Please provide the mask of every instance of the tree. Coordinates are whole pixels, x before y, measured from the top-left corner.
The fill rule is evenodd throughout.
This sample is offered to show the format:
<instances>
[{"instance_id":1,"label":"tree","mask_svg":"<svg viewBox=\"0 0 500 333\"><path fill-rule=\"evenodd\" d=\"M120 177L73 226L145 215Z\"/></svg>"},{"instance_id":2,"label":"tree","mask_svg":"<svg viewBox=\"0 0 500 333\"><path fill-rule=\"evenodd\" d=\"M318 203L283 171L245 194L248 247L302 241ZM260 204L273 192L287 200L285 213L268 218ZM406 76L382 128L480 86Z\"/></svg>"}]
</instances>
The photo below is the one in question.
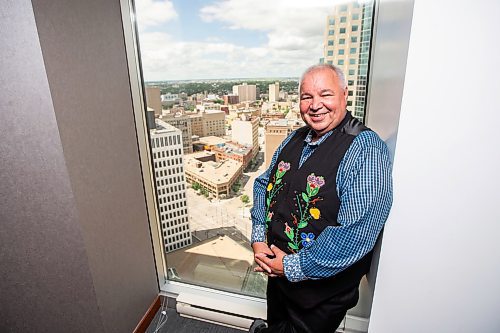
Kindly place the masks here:
<instances>
[{"instance_id":1,"label":"tree","mask_svg":"<svg viewBox=\"0 0 500 333\"><path fill-rule=\"evenodd\" d=\"M241 196L241 200L244 204L248 204L250 200L248 195L245 194Z\"/></svg>"},{"instance_id":2,"label":"tree","mask_svg":"<svg viewBox=\"0 0 500 333\"><path fill-rule=\"evenodd\" d=\"M199 183L195 182L192 183L192 188L196 191L200 189L201 187Z\"/></svg>"},{"instance_id":3,"label":"tree","mask_svg":"<svg viewBox=\"0 0 500 333\"><path fill-rule=\"evenodd\" d=\"M241 186L242 185L238 182L237 182L233 184L232 189L233 192L236 193L238 192Z\"/></svg>"}]
</instances>

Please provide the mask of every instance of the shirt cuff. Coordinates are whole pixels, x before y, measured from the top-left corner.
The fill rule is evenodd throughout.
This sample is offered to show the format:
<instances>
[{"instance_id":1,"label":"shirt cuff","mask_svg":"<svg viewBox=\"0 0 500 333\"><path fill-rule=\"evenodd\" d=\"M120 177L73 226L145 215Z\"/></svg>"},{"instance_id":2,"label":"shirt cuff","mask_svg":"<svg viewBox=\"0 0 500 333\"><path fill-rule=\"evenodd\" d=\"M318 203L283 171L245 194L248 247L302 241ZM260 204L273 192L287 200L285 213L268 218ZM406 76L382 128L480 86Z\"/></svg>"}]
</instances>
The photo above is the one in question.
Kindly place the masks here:
<instances>
[{"instance_id":1,"label":"shirt cuff","mask_svg":"<svg viewBox=\"0 0 500 333\"><path fill-rule=\"evenodd\" d=\"M252 226L252 230L251 241L252 244L256 242L265 242L266 238L266 226L265 224L261 225L257 225L257 224Z\"/></svg>"},{"instance_id":2,"label":"shirt cuff","mask_svg":"<svg viewBox=\"0 0 500 333\"><path fill-rule=\"evenodd\" d=\"M297 282L309 279L304 275L300 266L300 258L298 254L292 254L290 255L286 255L283 259L284 273L287 279L292 282Z\"/></svg>"}]
</instances>

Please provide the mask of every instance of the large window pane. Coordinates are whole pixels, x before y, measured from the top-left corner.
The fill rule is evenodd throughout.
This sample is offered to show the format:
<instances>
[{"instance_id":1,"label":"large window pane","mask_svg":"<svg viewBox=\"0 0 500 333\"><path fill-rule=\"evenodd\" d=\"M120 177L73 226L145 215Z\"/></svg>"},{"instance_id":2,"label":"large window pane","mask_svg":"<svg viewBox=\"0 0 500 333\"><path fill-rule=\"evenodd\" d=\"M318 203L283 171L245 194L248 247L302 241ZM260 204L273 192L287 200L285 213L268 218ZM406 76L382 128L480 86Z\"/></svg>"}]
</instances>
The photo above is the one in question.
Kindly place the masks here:
<instances>
[{"instance_id":1,"label":"large window pane","mask_svg":"<svg viewBox=\"0 0 500 333\"><path fill-rule=\"evenodd\" d=\"M266 276L254 272L253 254L250 247L252 194L253 181L268 167L273 152L286 136L303 125L298 108L298 81L302 71L319 61L340 66L349 77L349 110L363 121L371 29L372 3L310 4L306 2L227 1L135 0L149 130L163 248L166 259L168 279L265 298ZM333 23L342 22L342 28Z\"/></svg>"}]
</instances>

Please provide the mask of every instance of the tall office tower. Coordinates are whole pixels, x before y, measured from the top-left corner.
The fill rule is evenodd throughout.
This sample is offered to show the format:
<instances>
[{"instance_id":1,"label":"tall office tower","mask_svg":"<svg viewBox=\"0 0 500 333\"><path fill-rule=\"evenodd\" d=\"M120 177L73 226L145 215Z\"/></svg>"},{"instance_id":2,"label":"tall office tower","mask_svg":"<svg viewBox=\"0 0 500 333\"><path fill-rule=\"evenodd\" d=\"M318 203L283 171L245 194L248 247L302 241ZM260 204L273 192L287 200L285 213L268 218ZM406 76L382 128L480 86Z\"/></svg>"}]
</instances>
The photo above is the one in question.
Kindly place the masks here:
<instances>
[{"instance_id":1,"label":"tall office tower","mask_svg":"<svg viewBox=\"0 0 500 333\"><path fill-rule=\"evenodd\" d=\"M259 118L255 117L249 117L241 116L245 119L237 119L233 121L231 125L232 129L231 133L232 137L231 138L233 142L236 142L242 145L251 146L252 148L252 159L257 155L259 151L258 136Z\"/></svg>"},{"instance_id":2,"label":"tall office tower","mask_svg":"<svg viewBox=\"0 0 500 333\"><path fill-rule=\"evenodd\" d=\"M247 83L243 83L242 85L237 85L233 86L233 94L239 96L239 101L240 103L249 101L252 102L256 100L256 85L247 85Z\"/></svg>"},{"instance_id":3,"label":"tall office tower","mask_svg":"<svg viewBox=\"0 0 500 333\"><path fill-rule=\"evenodd\" d=\"M365 112L368 65L370 45L373 5L373 2L364 2L361 4L355 1L346 4L336 5L333 10L332 14L327 17L327 23L325 32L323 62L335 65L339 67L344 71L349 92L347 104L348 110L353 111L353 116L363 121Z\"/></svg>"},{"instance_id":4,"label":"tall office tower","mask_svg":"<svg viewBox=\"0 0 500 333\"><path fill-rule=\"evenodd\" d=\"M279 82L275 82L274 84L270 84L269 87L269 102L275 102L279 100L280 94L279 95L280 90L279 86Z\"/></svg>"},{"instance_id":5,"label":"tall office tower","mask_svg":"<svg viewBox=\"0 0 500 333\"><path fill-rule=\"evenodd\" d=\"M164 249L168 253L192 244L192 240L188 217L187 202L186 198L185 175L183 163L183 153L182 134L180 130L156 118L156 128L151 130L151 145L153 157L158 197L161 228L164 242Z\"/></svg>"},{"instance_id":6,"label":"tall office tower","mask_svg":"<svg viewBox=\"0 0 500 333\"><path fill-rule=\"evenodd\" d=\"M283 140L295 130L305 125L303 121L299 120L280 119L278 120L272 120L266 125L265 134L265 168L267 169L269 166L273 155L276 150Z\"/></svg>"},{"instance_id":7,"label":"tall office tower","mask_svg":"<svg viewBox=\"0 0 500 333\"><path fill-rule=\"evenodd\" d=\"M172 116L167 115L162 117L163 121L175 127L180 130L181 130L182 134L183 150L184 154L188 154L193 152L192 139L192 133L191 118L187 115L170 115Z\"/></svg>"},{"instance_id":8,"label":"tall office tower","mask_svg":"<svg viewBox=\"0 0 500 333\"><path fill-rule=\"evenodd\" d=\"M160 116L162 114L162 110L161 93L160 88L156 87L146 87L146 97L147 107L154 109L154 113L156 117Z\"/></svg>"}]
</instances>

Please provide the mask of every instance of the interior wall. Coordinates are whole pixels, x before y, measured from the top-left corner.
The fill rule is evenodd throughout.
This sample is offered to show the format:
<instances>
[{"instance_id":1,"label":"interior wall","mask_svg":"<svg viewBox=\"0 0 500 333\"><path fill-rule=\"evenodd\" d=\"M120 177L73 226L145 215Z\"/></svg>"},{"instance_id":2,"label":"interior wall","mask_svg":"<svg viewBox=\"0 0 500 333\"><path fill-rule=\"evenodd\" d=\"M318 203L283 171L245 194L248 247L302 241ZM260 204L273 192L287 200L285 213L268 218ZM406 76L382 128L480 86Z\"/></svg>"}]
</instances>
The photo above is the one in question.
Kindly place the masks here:
<instances>
[{"instance_id":1,"label":"interior wall","mask_svg":"<svg viewBox=\"0 0 500 333\"><path fill-rule=\"evenodd\" d=\"M12 1L4 1L0 9L0 107L0 278L0 332L131 332L137 324L157 294L158 288L137 145L119 1Z\"/></svg>"},{"instance_id":2,"label":"interior wall","mask_svg":"<svg viewBox=\"0 0 500 333\"><path fill-rule=\"evenodd\" d=\"M3 1L0 10L0 212L0 332L104 332L96 297L74 196L72 192L56 121L36 28L31 2L26 0Z\"/></svg>"},{"instance_id":3,"label":"interior wall","mask_svg":"<svg viewBox=\"0 0 500 333\"><path fill-rule=\"evenodd\" d=\"M48 79L68 170L80 220L97 298L106 332L131 332L158 293L158 287L151 242L138 150L119 1L81 0L56 0L50 1L32 0L34 11Z\"/></svg>"},{"instance_id":4,"label":"interior wall","mask_svg":"<svg viewBox=\"0 0 500 333\"><path fill-rule=\"evenodd\" d=\"M367 126L376 132L387 144L392 158L394 158L396 141L398 130L402 96L403 91L413 7L413 0L396 1L390 0L380 0L376 2L375 22L372 43L368 94L367 103L367 113L365 119ZM370 272L360 285L360 297L356 307L348 311L348 314L366 318L370 317L374 289L376 282L380 249L383 237L380 237L375 247Z\"/></svg>"},{"instance_id":5,"label":"interior wall","mask_svg":"<svg viewBox=\"0 0 500 333\"><path fill-rule=\"evenodd\" d=\"M374 333L397 332L499 332L500 286L500 242L500 213L498 209L500 157L497 140L497 129L500 119L496 97L500 87L498 81L500 70L494 61L500 48L496 43L500 10L500 3L493 1L480 1L464 5L451 1L431 2L415 1L394 168L394 203L384 234L369 331Z\"/></svg>"}]
</instances>

